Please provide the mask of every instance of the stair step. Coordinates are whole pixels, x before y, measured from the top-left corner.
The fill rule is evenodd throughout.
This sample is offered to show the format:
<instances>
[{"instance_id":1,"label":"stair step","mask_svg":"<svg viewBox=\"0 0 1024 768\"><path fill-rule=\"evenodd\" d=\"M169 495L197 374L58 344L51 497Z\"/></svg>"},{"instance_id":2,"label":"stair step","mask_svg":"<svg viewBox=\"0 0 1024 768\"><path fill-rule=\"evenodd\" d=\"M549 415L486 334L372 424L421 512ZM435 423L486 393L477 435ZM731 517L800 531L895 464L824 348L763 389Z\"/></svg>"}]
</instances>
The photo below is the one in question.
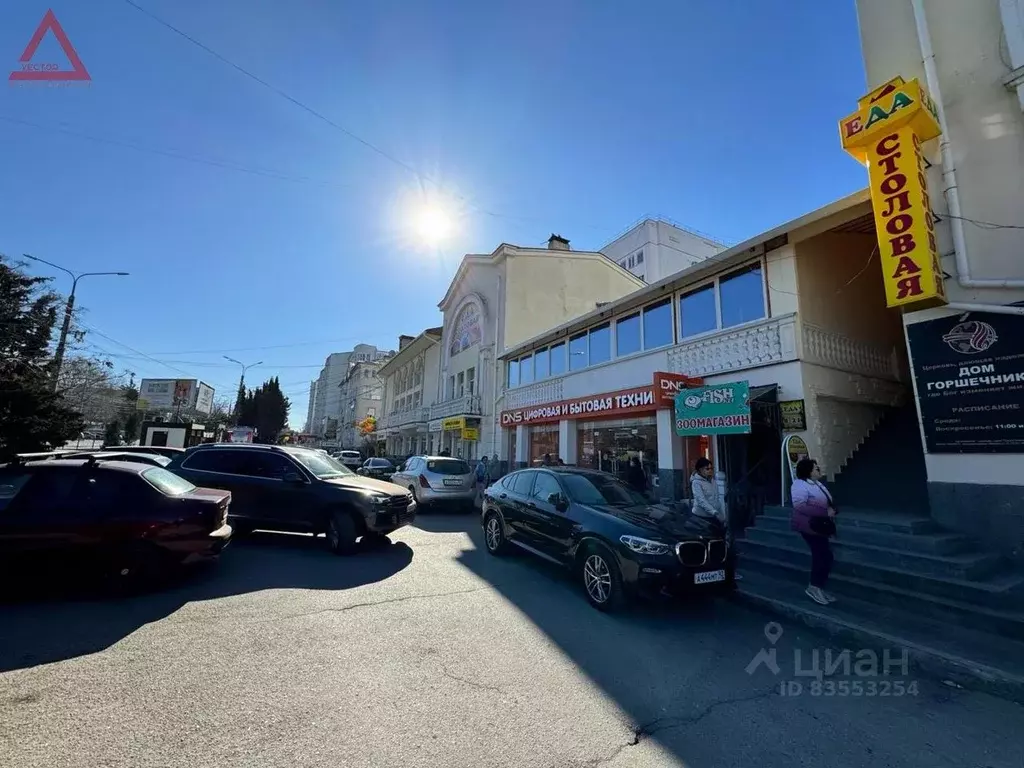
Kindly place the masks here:
<instances>
[{"instance_id":1,"label":"stair step","mask_svg":"<svg viewBox=\"0 0 1024 768\"><path fill-rule=\"evenodd\" d=\"M891 512L853 507L843 505L837 519L837 525L897 533L913 534L933 532L938 528L932 519L922 515L896 511ZM765 517L790 520L792 513L791 507L767 506L763 509Z\"/></svg>"},{"instance_id":2,"label":"stair step","mask_svg":"<svg viewBox=\"0 0 1024 768\"><path fill-rule=\"evenodd\" d=\"M910 679L914 672L941 680L950 680L971 689L983 690L1019 702L1024 702L1024 642L912 615L897 609L881 609L873 603L845 597L831 606L818 606L787 582L770 578L760 573L744 571L744 579L738 584L737 599L756 608L786 617L829 635L851 651L850 656L855 658L858 651L866 647L882 651L880 667L886 650L890 659L898 661L906 650L912 670ZM813 649L801 648L804 668L814 656ZM818 650L818 657L823 666L825 651L832 643Z\"/></svg>"},{"instance_id":3,"label":"stair step","mask_svg":"<svg viewBox=\"0 0 1024 768\"><path fill-rule=\"evenodd\" d=\"M837 549L833 573L855 577L870 582L879 582L913 592L923 592L934 596L958 600L994 608L1012 608L1020 605L1024 576L1012 572L982 580L969 580L908 570L904 567L884 566L859 557L854 551ZM786 562L802 569L805 575L810 572L810 554L806 546L785 546L769 545L746 539L737 539L737 551L744 557Z\"/></svg>"},{"instance_id":4,"label":"stair step","mask_svg":"<svg viewBox=\"0 0 1024 768\"><path fill-rule=\"evenodd\" d=\"M906 534L861 527L843 526L841 536L842 542L859 542L909 552L923 552L944 555L954 554L967 551L975 545L967 535L942 532L932 533ZM753 530L759 530L796 533L791 531L789 519L761 516L756 519L754 528L747 528L747 535Z\"/></svg>"},{"instance_id":5,"label":"stair step","mask_svg":"<svg viewBox=\"0 0 1024 768\"><path fill-rule=\"evenodd\" d=\"M984 578L998 569L1002 561L998 555L991 553L971 552L942 555L924 552L915 552L848 539L842 533L832 542L836 560L843 560L848 557L885 567L898 567L917 573L951 577L960 579L973 580ZM744 539L770 546L779 546L799 549L806 546L802 538L795 532L781 532L747 528Z\"/></svg>"}]
</instances>

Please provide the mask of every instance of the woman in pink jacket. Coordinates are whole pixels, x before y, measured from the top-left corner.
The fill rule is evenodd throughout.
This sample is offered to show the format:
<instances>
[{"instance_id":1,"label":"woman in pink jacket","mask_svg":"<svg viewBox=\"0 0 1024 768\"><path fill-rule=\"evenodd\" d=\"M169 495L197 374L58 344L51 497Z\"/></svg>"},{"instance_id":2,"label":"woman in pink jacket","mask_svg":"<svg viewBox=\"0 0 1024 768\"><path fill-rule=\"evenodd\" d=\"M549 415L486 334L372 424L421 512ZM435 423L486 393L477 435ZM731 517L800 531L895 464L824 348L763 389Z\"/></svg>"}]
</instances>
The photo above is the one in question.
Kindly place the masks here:
<instances>
[{"instance_id":1,"label":"woman in pink jacket","mask_svg":"<svg viewBox=\"0 0 1024 768\"><path fill-rule=\"evenodd\" d=\"M798 461L795 472L796 478L792 485L791 496L793 511L791 527L802 535L811 550L811 564L810 583L805 593L820 605L828 605L836 600L822 589L827 582L833 562L833 556L829 541L830 535L820 531L824 520L835 517L836 513L831 495L820 481L821 472L817 462L809 458Z\"/></svg>"}]
</instances>

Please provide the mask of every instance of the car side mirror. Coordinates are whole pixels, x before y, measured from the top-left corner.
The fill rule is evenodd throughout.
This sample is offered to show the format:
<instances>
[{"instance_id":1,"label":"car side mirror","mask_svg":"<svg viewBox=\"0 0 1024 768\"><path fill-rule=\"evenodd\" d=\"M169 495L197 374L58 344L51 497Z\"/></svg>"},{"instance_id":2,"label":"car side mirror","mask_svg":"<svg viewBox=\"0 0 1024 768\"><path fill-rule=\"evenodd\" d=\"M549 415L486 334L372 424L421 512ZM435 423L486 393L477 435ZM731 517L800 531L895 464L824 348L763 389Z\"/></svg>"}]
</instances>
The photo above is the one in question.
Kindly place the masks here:
<instances>
[{"instance_id":1,"label":"car side mirror","mask_svg":"<svg viewBox=\"0 0 1024 768\"><path fill-rule=\"evenodd\" d=\"M282 478L285 483L294 484L305 484L306 480L302 475L296 472L286 472Z\"/></svg>"}]
</instances>

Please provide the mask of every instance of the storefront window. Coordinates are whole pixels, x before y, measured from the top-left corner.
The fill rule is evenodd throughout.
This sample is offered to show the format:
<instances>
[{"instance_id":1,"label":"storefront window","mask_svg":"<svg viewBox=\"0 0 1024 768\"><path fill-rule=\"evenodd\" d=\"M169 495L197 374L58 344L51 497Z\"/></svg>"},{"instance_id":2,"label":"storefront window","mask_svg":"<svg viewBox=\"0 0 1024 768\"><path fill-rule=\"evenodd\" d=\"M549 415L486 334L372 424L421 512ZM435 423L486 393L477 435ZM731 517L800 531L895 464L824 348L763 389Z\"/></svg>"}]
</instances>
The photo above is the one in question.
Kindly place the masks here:
<instances>
[{"instance_id":1,"label":"storefront window","mask_svg":"<svg viewBox=\"0 0 1024 768\"><path fill-rule=\"evenodd\" d=\"M645 349L653 349L670 345L674 342L674 337L671 300L669 299L657 304L646 307L643 311L643 340Z\"/></svg>"},{"instance_id":2,"label":"storefront window","mask_svg":"<svg viewBox=\"0 0 1024 768\"><path fill-rule=\"evenodd\" d=\"M544 456L548 454L553 462L559 457L559 428L557 424L537 425L528 428L529 453L528 455L530 467L541 464Z\"/></svg>"},{"instance_id":3,"label":"storefront window","mask_svg":"<svg viewBox=\"0 0 1024 768\"><path fill-rule=\"evenodd\" d=\"M641 348L640 315L639 313L620 319L616 323L616 355L620 357L639 352Z\"/></svg>"},{"instance_id":4,"label":"storefront window","mask_svg":"<svg viewBox=\"0 0 1024 768\"><path fill-rule=\"evenodd\" d=\"M570 370L578 370L584 368L588 365L588 341L587 334L583 333L571 339L569 345L569 366Z\"/></svg>"},{"instance_id":5,"label":"storefront window","mask_svg":"<svg viewBox=\"0 0 1024 768\"><path fill-rule=\"evenodd\" d=\"M519 385L519 364L517 360L511 360L507 362L508 368L508 387L515 387Z\"/></svg>"},{"instance_id":6,"label":"storefront window","mask_svg":"<svg viewBox=\"0 0 1024 768\"><path fill-rule=\"evenodd\" d=\"M520 359L519 364L520 367L519 372L521 385L529 384L534 380L533 375L533 359L531 355Z\"/></svg>"},{"instance_id":7,"label":"storefront window","mask_svg":"<svg viewBox=\"0 0 1024 768\"><path fill-rule=\"evenodd\" d=\"M508 463L509 469L513 469L516 467L517 435L517 429L514 428L509 430L509 444Z\"/></svg>"},{"instance_id":8,"label":"storefront window","mask_svg":"<svg viewBox=\"0 0 1024 768\"><path fill-rule=\"evenodd\" d=\"M715 290L713 284L682 296L679 303L680 323L680 330L681 338L687 338L715 330L717 326L717 317L715 301Z\"/></svg>"},{"instance_id":9,"label":"storefront window","mask_svg":"<svg viewBox=\"0 0 1024 768\"><path fill-rule=\"evenodd\" d=\"M566 369L566 352L564 343L553 345L550 349L550 372L553 377L565 373Z\"/></svg>"},{"instance_id":10,"label":"storefront window","mask_svg":"<svg viewBox=\"0 0 1024 768\"><path fill-rule=\"evenodd\" d=\"M536 352L534 356L534 378L539 381L550 376L550 353L548 349L544 349Z\"/></svg>"},{"instance_id":11,"label":"storefront window","mask_svg":"<svg viewBox=\"0 0 1024 768\"><path fill-rule=\"evenodd\" d=\"M648 489L656 486L657 470L657 432L656 419L653 415L626 419L585 421L577 422L577 446L579 466L609 472L624 479L631 459L638 458L648 478Z\"/></svg>"},{"instance_id":12,"label":"storefront window","mask_svg":"<svg viewBox=\"0 0 1024 768\"><path fill-rule=\"evenodd\" d=\"M594 365L605 362L611 359L611 346L610 327L608 323L590 330L589 335L589 364Z\"/></svg>"},{"instance_id":13,"label":"storefront window","mask_svg":"<svg viewBox=\"0 0 1024 768\"><path fill-rule=\"evenodd\" d=\"M765 312L762 270L759 263L721 279L720 284L720 295L722 318L722 327L726 328L764 318Z\"/></svg>"}]
</instances>

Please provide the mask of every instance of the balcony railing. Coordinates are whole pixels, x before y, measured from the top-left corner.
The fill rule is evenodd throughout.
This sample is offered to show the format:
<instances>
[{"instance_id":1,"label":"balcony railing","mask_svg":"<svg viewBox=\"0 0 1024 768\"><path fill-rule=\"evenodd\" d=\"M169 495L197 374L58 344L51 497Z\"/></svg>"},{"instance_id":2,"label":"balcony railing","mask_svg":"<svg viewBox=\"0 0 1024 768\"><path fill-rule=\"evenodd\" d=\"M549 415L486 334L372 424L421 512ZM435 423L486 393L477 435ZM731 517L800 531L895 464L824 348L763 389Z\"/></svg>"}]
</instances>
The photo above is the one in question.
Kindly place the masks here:
<instances>
[{"instance_id":1,"label":"balcony railing","mask_svg":"<svg viewBox=\"0 0 1024 768\"><path fill-rule=\"evenodd\" d=\"M383 420L383 428L398 428L412 424L425 423L429 418L429 408L414 408L387 414Z\"/></svg>"},{"instance_id":2,"label":"balcony railing","mask_svg":"<svg viewBox=\"0 0 1024 768\"><path fill-rule=\"evenodd\" d=\"M458 398L434 404L430 408L430 419L433 420L462 415L481 415L481 403L479 395L466 395Z\"/></svg>"}]
</instances>

